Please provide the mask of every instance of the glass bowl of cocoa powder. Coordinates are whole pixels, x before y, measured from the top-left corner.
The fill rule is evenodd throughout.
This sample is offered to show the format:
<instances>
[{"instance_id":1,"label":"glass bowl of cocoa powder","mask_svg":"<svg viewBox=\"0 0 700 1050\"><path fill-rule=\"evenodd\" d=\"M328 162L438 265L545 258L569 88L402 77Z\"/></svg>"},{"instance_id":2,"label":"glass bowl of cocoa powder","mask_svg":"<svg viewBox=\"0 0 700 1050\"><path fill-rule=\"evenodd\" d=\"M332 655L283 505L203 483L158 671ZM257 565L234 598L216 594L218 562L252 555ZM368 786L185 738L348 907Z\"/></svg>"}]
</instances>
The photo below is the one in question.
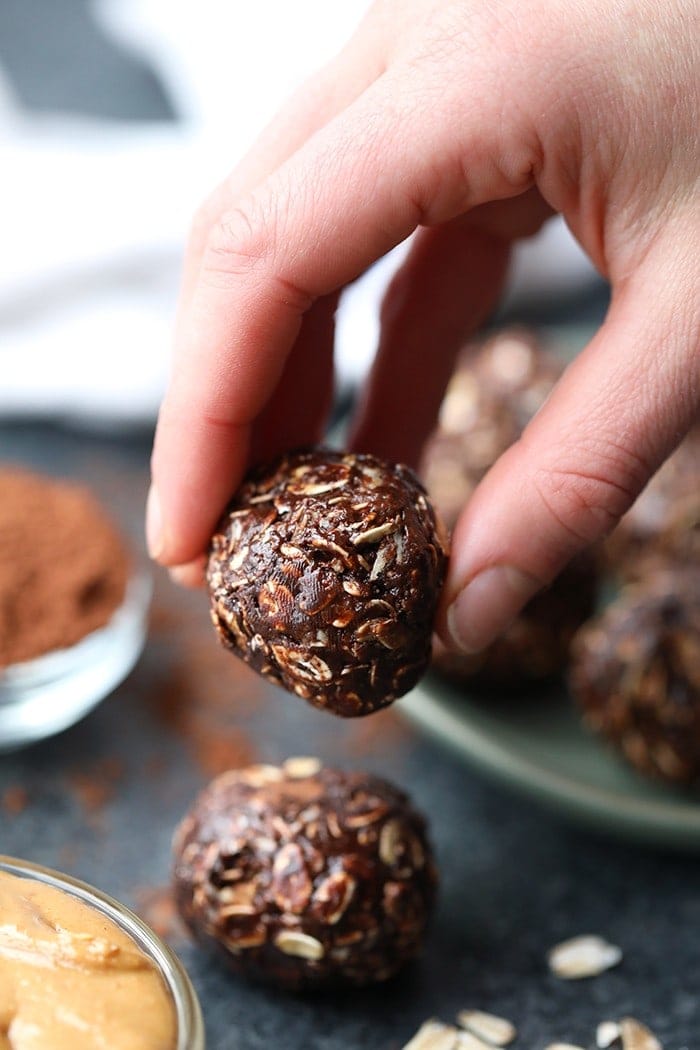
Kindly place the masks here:
<instances>
[{"instance_id":1,"label":"glass bowl of cocoa powder","mask_svg":"<svg viewBox=\"0 0 700 1050\"><path fill-rule=\"evenodd\" d=\"M87 714L127 676L137 661L145 642L151 585L147 572L138 566L121 533L94 495L84 486L4 466L0 470L0 751L20 747L61 731Z\"/></svg>"}]
</instances>

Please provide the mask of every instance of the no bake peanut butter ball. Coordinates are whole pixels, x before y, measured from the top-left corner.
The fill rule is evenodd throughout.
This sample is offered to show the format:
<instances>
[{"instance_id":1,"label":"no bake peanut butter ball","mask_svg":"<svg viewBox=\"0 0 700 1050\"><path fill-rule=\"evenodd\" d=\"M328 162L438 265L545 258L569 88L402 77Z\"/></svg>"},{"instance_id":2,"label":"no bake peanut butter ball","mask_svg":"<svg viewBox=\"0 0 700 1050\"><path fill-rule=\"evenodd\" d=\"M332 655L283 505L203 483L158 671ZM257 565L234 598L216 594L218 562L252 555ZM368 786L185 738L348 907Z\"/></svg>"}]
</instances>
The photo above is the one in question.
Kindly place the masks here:
<instances>
[{"instance_id":1,"label":"no bake peanut butter ball","mask_svg":"<svg viewBox=\"0 0 700 1050\"><path fill-rule=\"evenodd\" d=\"M212 539L207 572L212 620L222 642L266 678L322 708L347 717L364 715L386 706L415 686L430 660L433 621L446 566L446 551L433 510L419 481L407 467L390 465L373 456L316 450L288 454L248 477L225 513Z\"/></svg>"},{"instance_id":2,"label":"no bake peanut butter ball","mask_svg":"<svg viewBox=\"0 0 700 1050\"><path fill-rule=\"evenodd\" d=\"M362 985L387 979L419 952L435 895L437 878L424 822L402 791L374 775L325 769L316 758L290 758L282 766L258 765L224 773L205 788L175 833L174 889L178 908L189 928L202 943L220 953L236 973L281 987L299 989L339 985Z\"/></svg>"},{"instance_id":3,"label":"no bake peanut butter ball","mask_svg":"<svg viewBox=\"0 0 700 1050\"><path fill-rule=\"evenodd\" d=\"M643 773L684 784L700 782L700 571L687 568L658 574L646 583L629 586L603 613L580 629L573 643L570 685L589 726L617 747L631 764Z\"/></svg>"},{"instance_id":4,"label":"no bake peanut butter ball","mask_svg":"<svg viewBox=\"0 0 700 1050\"><path fill-rule=\"evenodd\" d=\"M507 449L519 439L525 427L546 400L563 371L563 362L548 352L537 335L526 328L514 327L499 331L482 342L467 345L461 353L443 399L438 424L423 450L419 473L438 513L450 531L484 475ZM485 689L518 688L556 677L566 667L571 639L578 627L593 611L598 582L595 557L588 551L578 556L548 588L533 598L499 639L480 653L469 655L448 651L436 641L432 666L441 674L459 684L466 682Z\"/></svg>"}]
</instances>

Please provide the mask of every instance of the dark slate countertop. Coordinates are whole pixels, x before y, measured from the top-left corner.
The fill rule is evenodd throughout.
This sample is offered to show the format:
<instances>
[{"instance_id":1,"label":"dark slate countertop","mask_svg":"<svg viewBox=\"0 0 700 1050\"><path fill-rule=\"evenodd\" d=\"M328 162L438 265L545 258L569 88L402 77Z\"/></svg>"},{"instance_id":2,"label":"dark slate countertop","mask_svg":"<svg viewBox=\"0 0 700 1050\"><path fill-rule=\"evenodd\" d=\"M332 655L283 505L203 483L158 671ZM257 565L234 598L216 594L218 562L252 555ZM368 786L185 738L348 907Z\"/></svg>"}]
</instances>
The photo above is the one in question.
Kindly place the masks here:
<instances>
[{"instance_id":1,"label":"dark slate countertop","mask_svg":"<svg viewBox=\"0 0 700 1050\"><path fill-rule=\"evenodd\" d=\"M461 1007L479 1007L513 1019L520 1034L514 1050L541 1050L554 1039L592 1046L597 1022L630 1014L650 1024L668 1050L700 1048L700 862L697 858L648 852L568 827L533 805L479 779L453 756L425 739L401 717L400 706L365 720L345 722L319 712L265 684L218 646L208 621L204 595L179 591L159 572L147 651L129 679L83 722L55 738L0 758L0 850L64 870L97 885L136 909L173 944L190 973L201 1000L211 1050L398 1050L426 1017L450 1020ZM405 786L429 817L442 875L439 906L423 958L383 988L348 994L298 998L245 984L192 946L177 925L167 894L171 830L197 791L216 771L248 760L278 761L293 753L316 753L330 764L375 770ZM46 427L0 426L1 458L81 479L93 487L139 546L150 438L99 438ZM561 939L583 932L601 933L624 949L623 965L591 981L564 983L548 974L545 951Z\"/></svg>"}]
</instances>

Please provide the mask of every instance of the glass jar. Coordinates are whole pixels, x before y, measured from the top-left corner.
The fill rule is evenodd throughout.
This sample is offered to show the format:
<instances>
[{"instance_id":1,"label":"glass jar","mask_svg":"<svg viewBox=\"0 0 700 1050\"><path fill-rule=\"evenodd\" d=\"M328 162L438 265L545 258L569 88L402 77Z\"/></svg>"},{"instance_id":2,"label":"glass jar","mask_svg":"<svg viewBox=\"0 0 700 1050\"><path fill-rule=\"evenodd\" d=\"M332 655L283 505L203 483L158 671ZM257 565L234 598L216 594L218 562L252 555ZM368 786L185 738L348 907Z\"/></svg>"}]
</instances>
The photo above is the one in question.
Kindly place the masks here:
<instances>
[{"instance_id":1,"label":"glass jar","mask_svg":"<svg viewBox=\"0 0 700 1050\"><path fill-rule=\"evenodd\" d=\"M201 1011L195 991L184 968L175 954L141 919L119 902L98 890L76 879L30 862L0 855L0 872L37 881L73 896L113 922L134 941L139 949L153 962L170 994L175 1012L177 1037L173 1050L205 1050L205 1038Z\"/></svg>"}]
</instances>

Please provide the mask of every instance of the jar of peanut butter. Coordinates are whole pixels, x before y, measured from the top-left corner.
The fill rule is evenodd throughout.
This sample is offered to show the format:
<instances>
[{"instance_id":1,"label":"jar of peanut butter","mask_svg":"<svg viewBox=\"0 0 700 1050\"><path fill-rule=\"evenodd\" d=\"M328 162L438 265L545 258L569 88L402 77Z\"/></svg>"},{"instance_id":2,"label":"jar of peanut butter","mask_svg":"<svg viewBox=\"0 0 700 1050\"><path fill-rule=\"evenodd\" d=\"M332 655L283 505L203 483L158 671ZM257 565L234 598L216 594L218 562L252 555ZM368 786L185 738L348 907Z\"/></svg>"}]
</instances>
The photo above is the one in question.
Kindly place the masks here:
<instances>
[{"instance_id":1,"label":"jar of peanut butter","mask_svg":"<svg viewBox=\"0 0 700 1050\"><path fill-rule=\"evenodd\" d=\"M0 1050L204 1050L205 1042L200 1008L192 985L177 957L140 919L117 902L79 881L29 863L0 856Z\"/></svg>"}]
</instances>

